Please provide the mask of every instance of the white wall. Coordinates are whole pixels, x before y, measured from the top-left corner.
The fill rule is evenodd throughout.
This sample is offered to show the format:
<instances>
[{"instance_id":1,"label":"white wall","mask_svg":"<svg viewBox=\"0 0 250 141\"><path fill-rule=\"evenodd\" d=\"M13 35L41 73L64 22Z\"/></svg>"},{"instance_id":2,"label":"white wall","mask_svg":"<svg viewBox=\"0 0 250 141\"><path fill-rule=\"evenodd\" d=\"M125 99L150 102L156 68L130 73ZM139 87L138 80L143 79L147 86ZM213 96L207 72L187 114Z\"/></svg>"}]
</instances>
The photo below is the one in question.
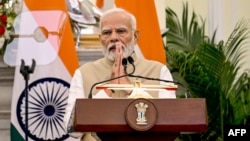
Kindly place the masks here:
<instances>
[{"instance_id":1,"label":"white wall","mask_svg":"<svg viewBox=\"0 0 250 141\"><path fill-rule=\"evenodd\" d=\"M248 0L223 0L224 5L223 6L224 11L223 9L224 14L222 15L226 16L223 18L224 25L223 27L224 31L223 33L225 38L229 38L228 37L235 25L237 21L239 21L244 18L248 23L248 27L250 28L250 6L250 1ZM243 59L244 65L242 69L243 70L250 69L249 61L250 59L250 39L249 37L248 39L248 44L249 48L246 52L246 56L244 60ZM250 37L250 35L248 36Z\"/></svg>"}]
</instances>

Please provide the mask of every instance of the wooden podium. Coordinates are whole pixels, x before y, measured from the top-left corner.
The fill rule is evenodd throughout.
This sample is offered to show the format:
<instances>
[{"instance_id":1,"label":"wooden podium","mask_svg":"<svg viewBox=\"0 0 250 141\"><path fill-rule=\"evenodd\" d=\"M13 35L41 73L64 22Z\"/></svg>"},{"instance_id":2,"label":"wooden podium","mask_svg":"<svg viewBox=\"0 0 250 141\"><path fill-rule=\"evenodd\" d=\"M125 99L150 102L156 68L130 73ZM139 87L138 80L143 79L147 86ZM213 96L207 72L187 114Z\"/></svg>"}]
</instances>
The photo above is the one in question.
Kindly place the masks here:
<instances>
[{"instance_id":1,"label":"wooden podium","mask_svg":"<svg viewBox=\"0 0 250 141\"><path fill-rule=\"evenodd\" d=\"M154 140L159 141L165 141L169 140L173 141L181 132L205 132L208 126L207 117L206 103L205 99L201 98L177 99L146 99L140 98L138 99L77 99L75 107L75 114L74 127L75 131L84 132L96 132L99 137L104 141L150 141ZM137 103L142 107L147 107L143 109L145 113L144 118L146 119L145 122L140 122L136 119L143 115L137 111Z\"/></svg>"}]
</instances>

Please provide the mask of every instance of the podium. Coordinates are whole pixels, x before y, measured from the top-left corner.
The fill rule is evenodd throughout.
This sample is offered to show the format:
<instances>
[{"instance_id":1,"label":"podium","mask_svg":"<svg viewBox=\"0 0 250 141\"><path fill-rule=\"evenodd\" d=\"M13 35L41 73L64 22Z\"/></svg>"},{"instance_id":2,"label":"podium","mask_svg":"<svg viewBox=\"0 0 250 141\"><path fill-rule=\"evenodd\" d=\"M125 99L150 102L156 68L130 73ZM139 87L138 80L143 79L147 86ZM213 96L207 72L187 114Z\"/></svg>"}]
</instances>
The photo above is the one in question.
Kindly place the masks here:
<instances>
[{"instance_id":1,"label":"podium","mask_svg":"<svg viewBox=\"0 0 250 141\"><path fill-rule=\"evenodd\" d=\"M161 141L172 141L182 132L205 132L207 128L208 124L207 117L206 103L205 99L201 98L177 99L149 99L139 98L137 99L77 99L75 107L74 127L75 131L80 132L96 132L99 137L104 141L150 141L154 140ZM137 118L141 119L144 118L143 122ZM142 110L138 109L138 105Z\"/></svg>"}]
</instances>

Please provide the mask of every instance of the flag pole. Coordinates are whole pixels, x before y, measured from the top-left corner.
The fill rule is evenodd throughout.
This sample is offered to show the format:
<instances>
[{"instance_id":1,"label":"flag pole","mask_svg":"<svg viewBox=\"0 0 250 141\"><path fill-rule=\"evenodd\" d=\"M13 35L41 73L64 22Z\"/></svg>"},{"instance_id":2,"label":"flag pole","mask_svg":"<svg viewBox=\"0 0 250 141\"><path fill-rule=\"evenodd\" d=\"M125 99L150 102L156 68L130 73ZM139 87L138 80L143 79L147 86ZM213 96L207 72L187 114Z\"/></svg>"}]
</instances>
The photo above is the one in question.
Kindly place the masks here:
<instances>
[{"instance_id":1,"label":"flag pole","mask_svg":"<svg viewBox=\"0 0 250 141\"><path fill-rule=\"evenodd\" d=\"M24 60L22 58L21 63L20 72L23 76L25 81L25 90L24 88L25 94L25 128L26 126L25 131L25 141L28 141L28 86L29 74L34 72L35 67L36 63L34 59L32 59L32 63L31 67L30 67L26 65L25 64Z\"/></svg>"}]
</instances>

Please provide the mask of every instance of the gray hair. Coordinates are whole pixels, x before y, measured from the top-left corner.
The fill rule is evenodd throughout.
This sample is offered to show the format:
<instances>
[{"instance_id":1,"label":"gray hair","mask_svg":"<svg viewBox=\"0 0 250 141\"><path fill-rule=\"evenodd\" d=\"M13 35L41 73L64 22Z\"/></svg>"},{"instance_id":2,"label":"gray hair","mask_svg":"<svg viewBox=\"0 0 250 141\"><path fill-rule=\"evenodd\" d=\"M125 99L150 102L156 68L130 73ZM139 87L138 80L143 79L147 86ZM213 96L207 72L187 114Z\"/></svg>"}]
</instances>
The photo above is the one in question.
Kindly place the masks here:
<instances>
[{"instance_id":1,"label":"gray hair","mask_svg":"<svg viewBox=\"0 0 250 141\"><path fill-rule=\"evenodd\" d=\"M101 26L103 19L104 18L108 15L115 13L122 13L127 15L130 19L131 24L132 28L132 29L136 29L136 19L134 15L127 11L121 8L115 8L108 10L104 12L100 19L99 26L101 29Z\"/></svg>"}]
</instances>

